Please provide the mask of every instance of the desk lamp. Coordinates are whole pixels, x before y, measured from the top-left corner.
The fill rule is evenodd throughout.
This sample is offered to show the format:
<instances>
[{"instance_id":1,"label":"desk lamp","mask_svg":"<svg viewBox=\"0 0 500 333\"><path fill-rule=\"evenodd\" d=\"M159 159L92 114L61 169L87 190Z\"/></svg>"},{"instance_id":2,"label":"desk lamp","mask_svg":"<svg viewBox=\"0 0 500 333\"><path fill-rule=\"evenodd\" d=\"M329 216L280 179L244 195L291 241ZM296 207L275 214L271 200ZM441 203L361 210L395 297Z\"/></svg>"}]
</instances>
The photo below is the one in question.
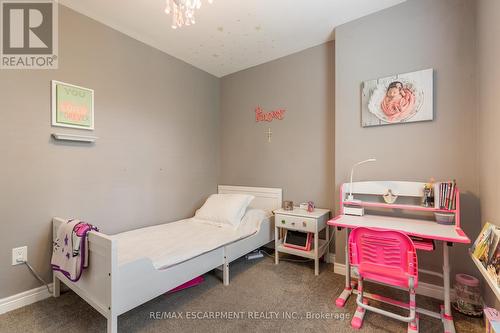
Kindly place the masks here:
<instances>
[{"instance_id":1,"label":"desk lamp","mask_svg":"<svg viewBox=\"0 0 500 333\"><path fill-rule=\"evenodd\" d=\"M376 160L375 158L371 158L369 159L368 159L358 162L352 166L350 176L350 187L349 194L347 198L347 201L354 202L359 201L361 200L354 200L353 193L352 195L353 184L353 180L354 168L360 165L371 162L375 162Z\"/></svg>"}]
</instances>

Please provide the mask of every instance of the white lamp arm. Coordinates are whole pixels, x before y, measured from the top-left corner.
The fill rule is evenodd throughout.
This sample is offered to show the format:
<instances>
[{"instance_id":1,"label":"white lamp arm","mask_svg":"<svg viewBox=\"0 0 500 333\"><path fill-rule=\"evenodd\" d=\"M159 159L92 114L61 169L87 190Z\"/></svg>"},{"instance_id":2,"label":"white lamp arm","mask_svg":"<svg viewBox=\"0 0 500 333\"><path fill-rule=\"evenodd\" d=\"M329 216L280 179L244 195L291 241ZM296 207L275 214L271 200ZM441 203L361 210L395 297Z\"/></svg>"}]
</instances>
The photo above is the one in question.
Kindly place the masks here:
<instances>
[{"instance_id":1,"label":"white lamp arm","mask_svg":"<svg viewBox=\"0 0 500 333\"><path fill-rule=\"evenodd\" d=\"M353 180L354 168L360 165L371 162L375 162L377 160L374 158L369 158L371 159L364 160L356 163L352 166L350 176L350 185L349 194L347 199L348 201L352 201L354 200L352 192L353 184Z\"/></svg>"}]
</instances>

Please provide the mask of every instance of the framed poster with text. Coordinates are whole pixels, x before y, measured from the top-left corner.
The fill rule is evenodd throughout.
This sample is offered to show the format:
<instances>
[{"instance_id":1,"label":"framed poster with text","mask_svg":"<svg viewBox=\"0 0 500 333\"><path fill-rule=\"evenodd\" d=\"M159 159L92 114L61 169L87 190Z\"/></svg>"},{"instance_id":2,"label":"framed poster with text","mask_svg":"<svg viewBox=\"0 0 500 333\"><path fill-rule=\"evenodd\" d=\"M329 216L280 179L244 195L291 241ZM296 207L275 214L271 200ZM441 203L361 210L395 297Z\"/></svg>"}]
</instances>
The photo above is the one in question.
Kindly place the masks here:
<instances>
[{"instance_id":1,"label":"framed poster with text","mask_svg":"<svg viewBox=\"0 0 500 333\"><path fill-rule=\"evenodd\" d=\"M74 85L52 80L52 126L66 127L73 128L90 130L94 130L94 91L91 89L81 87Z\"/></svg>"}]
</instances>

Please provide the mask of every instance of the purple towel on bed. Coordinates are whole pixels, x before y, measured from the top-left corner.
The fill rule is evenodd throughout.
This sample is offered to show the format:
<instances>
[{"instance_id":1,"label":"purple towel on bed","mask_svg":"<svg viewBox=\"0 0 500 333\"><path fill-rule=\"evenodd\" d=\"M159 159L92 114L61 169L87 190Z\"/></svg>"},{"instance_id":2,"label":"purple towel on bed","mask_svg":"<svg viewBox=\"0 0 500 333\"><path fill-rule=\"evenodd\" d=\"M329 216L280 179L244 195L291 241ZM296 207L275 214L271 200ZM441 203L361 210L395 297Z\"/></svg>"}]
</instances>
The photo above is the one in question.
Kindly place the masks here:
<instances>
[{"instance_id":1,"label":"purple towel on bed","mask_svg":"<svg viewBox=\"0 0 500 333\"><path fill-rule=\"evenodd\" d=\"M53 270L62 272L68 279L74 282L79 280L84 269L88 267L88 242L87 233L93 230L98 231L98 229L92 225L76 219L72 219L60 225L57 231L57 236L53 244L53 251L51 263Z\"/></svg>"}]
</instances>

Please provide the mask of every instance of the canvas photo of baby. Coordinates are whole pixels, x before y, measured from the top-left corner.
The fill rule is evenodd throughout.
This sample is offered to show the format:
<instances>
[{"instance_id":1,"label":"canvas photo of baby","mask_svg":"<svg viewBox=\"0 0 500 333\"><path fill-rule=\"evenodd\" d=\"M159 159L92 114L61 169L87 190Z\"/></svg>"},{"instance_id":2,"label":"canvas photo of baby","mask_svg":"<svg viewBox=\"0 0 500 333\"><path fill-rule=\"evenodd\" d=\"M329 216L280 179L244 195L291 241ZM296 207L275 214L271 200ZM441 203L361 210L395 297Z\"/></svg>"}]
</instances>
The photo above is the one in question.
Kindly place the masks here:
<instances>
[{"instance_id":1,"label":"canvas photo of baby","mask_svg":"<svg viewBox=\"0 0 500 333\"><path fill-rule=\"evenodd\" d=\"M393 124L421 121L433 120L433 69L397 75L396 76L363 82L362 91L362 126L364 127Z\"/></svg>"},{"instance_id":2,"label":"canvas photo of baby","mask_svg":"<svg viewBox=\"0 0 500 333\"><path fill-rule=\"evenodd\" d=\"M406 118L414 112L415 106L415 94L409 89L404 87L402 82L396 81L390 84L387 90L386 95L382 101L381 106L384 113L388 118L392 122L402 119Z\"/></svg>"}]
</instances>

